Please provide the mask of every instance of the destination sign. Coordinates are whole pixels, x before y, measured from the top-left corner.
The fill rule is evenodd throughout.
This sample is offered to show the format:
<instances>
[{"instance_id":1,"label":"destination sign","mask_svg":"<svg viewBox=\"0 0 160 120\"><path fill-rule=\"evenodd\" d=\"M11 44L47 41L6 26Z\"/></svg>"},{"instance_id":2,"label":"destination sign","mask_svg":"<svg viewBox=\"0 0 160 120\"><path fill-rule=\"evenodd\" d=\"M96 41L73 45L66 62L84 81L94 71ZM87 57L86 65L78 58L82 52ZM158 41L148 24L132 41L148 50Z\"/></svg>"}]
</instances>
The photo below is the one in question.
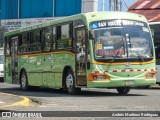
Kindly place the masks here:
<instances>
[{"instance_id":1,"label":"destination sign","mask_svg":"<svg viewBox=\"0 0 160 120\"><path fill-rule=\"evenodd\" d=\"M145 26L143 22L137 21L123 20L111 20L109 21L99 21L91 23L91 28L94 29L102 28L109 27L119 27L125 25L123 26L129 25L133 26L131 25L136 26L141 26L141 27Z\"/></svg>"}]
</instances>

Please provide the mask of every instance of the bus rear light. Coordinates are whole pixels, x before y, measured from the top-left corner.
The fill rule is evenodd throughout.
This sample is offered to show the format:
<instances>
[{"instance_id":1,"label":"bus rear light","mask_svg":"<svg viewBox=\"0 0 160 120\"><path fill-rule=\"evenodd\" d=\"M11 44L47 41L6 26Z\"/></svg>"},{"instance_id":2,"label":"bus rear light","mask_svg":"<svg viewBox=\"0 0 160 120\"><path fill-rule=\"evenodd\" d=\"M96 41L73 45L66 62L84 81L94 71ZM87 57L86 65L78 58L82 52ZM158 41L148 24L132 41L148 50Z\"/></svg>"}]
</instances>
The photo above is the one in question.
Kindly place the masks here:
<instances>
[{"instance_id":1,"label":"bus rear light","mask_svg":"<svg viewBox=\"0 0 160 120\"><path fill-rule=\"evenodd\" d=\"M156 72L150 71L152 72L148 72L145 76L146 79L152 79L156 77Z\"/></svg>"},{"instance_id":2,"label":"bus rear light","mask_svg":"<svg viewBox=\"0 0 160 120\"><path fill-rule=\"evenodd\" d=\"M110 77L108 75L97 73L93 73L88 75L88 79L89 81L98 80L105 80L103 79L107 80L110 80Z\"/></svg>"}]
</instances>

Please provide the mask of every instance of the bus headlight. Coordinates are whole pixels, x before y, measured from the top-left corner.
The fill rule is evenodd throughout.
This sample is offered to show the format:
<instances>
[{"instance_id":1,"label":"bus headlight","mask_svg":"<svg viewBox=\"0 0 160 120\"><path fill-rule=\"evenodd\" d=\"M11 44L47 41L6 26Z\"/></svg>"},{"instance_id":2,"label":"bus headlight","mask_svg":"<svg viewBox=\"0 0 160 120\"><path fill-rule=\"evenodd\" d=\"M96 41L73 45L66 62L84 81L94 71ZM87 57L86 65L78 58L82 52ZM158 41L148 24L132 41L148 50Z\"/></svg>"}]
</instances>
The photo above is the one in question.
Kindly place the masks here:
<instances>
[{"instance_id":1,"label":"bus headlight","mask_svg":"<svg viewBox=\"0 0 160 120\"><path fill-rule=\"evenodd\" d=\"M156 72L148 72L145 76L146 79L151 79L155 78Z\"/></svg>"},{"instance_id":2,"label":"bus headlight","mask_svg":"<svg viewBox=\"0 0 160 120\"><path fill-rule=\"evenodd\" d=\"M110 80L110 77L108 75L99 73L92 73L88 75L88 79L89 81L98 80Z\"/></svg>"}]
</instances>

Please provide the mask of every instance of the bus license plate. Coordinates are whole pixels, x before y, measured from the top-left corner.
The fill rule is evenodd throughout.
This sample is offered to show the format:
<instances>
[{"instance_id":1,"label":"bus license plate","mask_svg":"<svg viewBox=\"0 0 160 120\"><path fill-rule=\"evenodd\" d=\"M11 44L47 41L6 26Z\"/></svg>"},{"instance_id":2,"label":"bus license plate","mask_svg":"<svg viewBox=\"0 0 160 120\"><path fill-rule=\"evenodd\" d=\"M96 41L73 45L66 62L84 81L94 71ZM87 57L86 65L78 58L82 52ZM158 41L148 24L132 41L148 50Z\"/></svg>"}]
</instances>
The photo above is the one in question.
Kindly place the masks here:
<instances>
[{"instance_id":1,"label":"bus license plate","mask_svg":"<svg viewBox=\"0 0 160 120\"><path fill-rule=\"evenodd\" d=\"M134 81L130 80L129 81L125 81L125 85L128 86L132 86L134 83Z\"/></svg>"}]
</instances>

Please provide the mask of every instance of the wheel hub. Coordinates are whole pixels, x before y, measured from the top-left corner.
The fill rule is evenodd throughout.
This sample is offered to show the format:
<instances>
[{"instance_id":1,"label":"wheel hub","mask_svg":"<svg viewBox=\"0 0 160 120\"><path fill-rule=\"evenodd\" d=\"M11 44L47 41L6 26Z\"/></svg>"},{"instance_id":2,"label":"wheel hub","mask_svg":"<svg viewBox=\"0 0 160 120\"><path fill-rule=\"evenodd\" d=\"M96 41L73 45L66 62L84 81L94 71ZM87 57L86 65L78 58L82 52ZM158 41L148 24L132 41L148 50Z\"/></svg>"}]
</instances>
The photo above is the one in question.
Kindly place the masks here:
<instances>
[{"instance_id":1,"label":"wheel hub","mask_svg":"<svg viewBox=\"0 0 160 120\"><path fill-rule=\"evenodd\" d=\"M70 74L69 73L66 79L66 85L69 91L71 91L73 87L73 76Z\"/></svg>"},{"instance_id":2,"label":"wheel hub","mask_svg":"<svg viewBox=\"0 0 160 120\"><path fill-rule=\"evenodd\" d=\"M23 73L21 80L22 87L25 87L26 85L26 78L24 74Z\"/></svg>"}]
</instances>

